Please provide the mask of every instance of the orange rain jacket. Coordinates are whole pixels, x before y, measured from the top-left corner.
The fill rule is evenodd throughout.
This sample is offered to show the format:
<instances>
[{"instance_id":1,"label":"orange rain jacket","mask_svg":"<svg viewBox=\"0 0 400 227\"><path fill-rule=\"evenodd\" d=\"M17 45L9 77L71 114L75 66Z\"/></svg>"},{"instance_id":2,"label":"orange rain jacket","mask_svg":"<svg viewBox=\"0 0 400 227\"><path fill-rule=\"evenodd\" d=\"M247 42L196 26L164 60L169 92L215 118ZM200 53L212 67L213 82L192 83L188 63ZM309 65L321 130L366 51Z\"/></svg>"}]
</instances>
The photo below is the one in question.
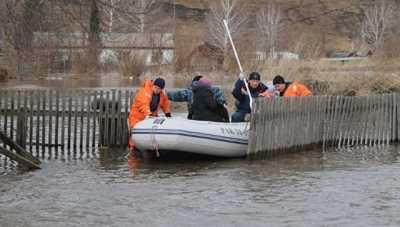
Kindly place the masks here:
<instances>
[{"instance_id":1,"label":"orange rain jacket","mask_svg":"<svg viewBox=\"0 0 400 227\"><path fill-rule=\"evenodd\" d=\"M162 109L164 113L170 113L170 104L167 96L163 90L160 94L160 101L158 107L156 111L152 113L150 110L150 105L153 93L153 81L149 80L146 80L143 87L139 90L131 107L129 115L129 127L132 128L139 122L143 120L150 115L157 116L160 108Z\"/></svg>"},{"instance_id":2,"label":"orange rain jacket","mask_svg":"<svg viewBox=\"0 0 400 227\"><path fill-rule=\"evenodd\" d=\"M285 97L305 96L311 96L313 95L311 91L304 85L296 81L292 83L287 85L288 86L286 90L283 95Z\"/></svg>"}]
</instances>

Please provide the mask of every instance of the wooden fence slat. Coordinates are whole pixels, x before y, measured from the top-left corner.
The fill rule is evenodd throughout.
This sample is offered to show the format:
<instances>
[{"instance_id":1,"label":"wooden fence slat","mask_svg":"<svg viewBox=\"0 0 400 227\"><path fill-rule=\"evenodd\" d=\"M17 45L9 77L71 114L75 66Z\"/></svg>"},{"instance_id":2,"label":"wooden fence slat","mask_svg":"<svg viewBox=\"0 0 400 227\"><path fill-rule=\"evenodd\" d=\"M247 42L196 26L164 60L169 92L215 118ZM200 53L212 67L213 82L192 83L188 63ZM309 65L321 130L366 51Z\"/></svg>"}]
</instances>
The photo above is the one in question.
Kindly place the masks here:
<instances>
[{"instance_id":1,"label":"wooden fence slat","mask_svg":"<svg viewBox=\"0 0 400 227\"><path fill-rule=\"evenodd\" d=\"M105 146L110 146L110 136L109 138L110 130L110 120L109 122L110 116L109 112L110 110L110 92L108 91L106 91L105 103L104 126L105 124L105 126L103 130L104 130L105 139L104 137Z\"/></svg>"},{"instance_id":2,"label":"wooden fence slat","mask_svg":"<svg viewBox=\"0 0 400 227\"><path fill-rule=\"evenodd\" d=\"M15 108L15 95L16 91L14 90L12 90L11 93L11 104L10 102L11 107L10 122L10 137L13 141L14 139L14 113L13 115Z\"/></svg>"},{"instance_id":3,"label":"wooden fence slat","mask_svg":"<svg viewBox=\"0 0 400 227\"><path fill-rule=\"evenodd\" d=\"M118 90L117 94L117 98L118 108L116 111L116 120L117 118L116 127L115 125L116 129L115 132L117 133L116 136L116 146L122 147L123 146L122 137L122 127L121 123L122 107L122 95L121 90Z\"/></svg>"},{"instance_id":4,"label":"wooden fence slat","mask_svg":"<svg viewBox=\"0 0 400 227\"><path fill-rule=\"evenodd\" d=\"M110 114L109 119L110 124L109 126L110 132L109 136L110 140L109 142L109 146L115 146L115 120L116 104L115 89L112 89L111 94L111 108L109 111Z\"/></svg>"},{"instance_id":5,"label":"wooden fence slat","mask_svg":"<svg viewBox=\"0 0 400 227\"><path fill-rule=\"evenodd\" d=\"M80 139L79 146L81 153L82 153L84 133L85 132L84 121L84 113L85 102L84 104L85 98L85 93L86 92L82 91L78 94L80 94L80 123L79 128L81 129L80 132Z\"/></svg>"},{"instance_id":6,"label":"wooden fence slat","mask_svg":"<svg viewBox=\"0 0 400 227\"><path fill-rule=\"evenodd\" d=\"M65 143L65 123L66 111L65 113L67 101L66 98L67 93L64 90L61 94L61 122L60 126L61 134L60 143L61 141L62 154L64 153Z\"/></svg>"},{"instance_id":7,"label":"wooden fence slat","mask_svg":"<svg viewBox=\"0 0 400 227\"><path fill-rule=\"evenodd\" d=\"M98 111L96 107L92 106L93 112L92 120L93 124L92 131L92 148L95 148L96 146L96 139L97 123L97 119L100 119L98 113L97 115ZM96 102L96 100L98 97L98 91L94 91L94 95L93 102ZM100 108L100 103L97 103L93 105L97 106L97 104ZM103 134L99 133L100 136L99 137L101 137L101 135ZM98 140L101 141L101 138Z\"/></svg>"},{"instance_id":8,"label":"wooden fence slat","mask_svg":"<svg viewBox=\"0 0 400 227\"><path fill-rule=\"evenodd\" d=\"M55 149L58 150L59 148L59 127L60 113L60 91L58 90L56 90L55 95L55 112L56 110L55 119L55 129L54 133L55 141Z\"/></svg>"},{"instance_id":9,"label":"wooden fence slat","mask_svg":"<svg viewBox=\"0 0 400 227\"><path fill-rule=\"evenodd\" d=\"M71 146L71 135L72 117L72 92L70 91L69 90L67 94L68 99L67 112L68 116L67 117L67 145L68 153L69 153Z\"/></svg>"},{"instance_id":10,"label":"wooden fence slat","mask_svg":"<svg viewBox=\"0 0 400 227\"><path fill-rule=\"evenodd\" d=\"M49 126L48 133L49 131L48 136L49 151L53 150L52 149L53 143L53 139L52 139L54 135L53 134L53 101L54 97L53 92L52 90L48 90L48 111L49 109L48 124Z\"/></svg>"},{"instance_id":11,"label":"wooden fence slat","mask_svg":"<svg viewBox=\"0 0 400 227\"><path fill-rule=\"evenodd\" d=\"M78 120L78 116L79 100L78 102L79 96L79 92L77 93L75 92L73 96L73 101L74 105L73 106L73 116L74 120L73 129L73 150L74 154L76 153L77 143L77 138Z\"/></svg>"},{"instance_id":12,"label":"wooden fence slat","mask_svg":"<svg viewBox=\"0 0 400 227\"><path fill-rule=\"evenodd\" d=\"M90 134L91 120L91 116L93 112L91 109L92 104L91 101L91 92L89 91L85 93L86 111L86 136L85 143L87 152L90 144Z\"/></svg>"},{"instance_id":13,"label":"wooden fence slat","mask_svg":"<svg viewBox=\"0 0 400 227\"><path fill-rule=\"evenodd\" d=\"M98 116L99 122L99 132L100 136L99 145L101 146L105 145L105 109L104 92L102 89L100 92L100 101L99 108L100 106L99 114L99 118Z\"/></svg>"},{"instance_id":14,"label":"wooden fence slat","mask_svg":"<svg viewBox=\"0 0 400 227\"><path fill-rule=\"evenodd\" d=\"M29 117L29 150L32 152L33 133L34 123L33 125L34 107L34 100L35 94L33 90L29 91L29 112L30 110Z\"/></svg>"}]
</instances>

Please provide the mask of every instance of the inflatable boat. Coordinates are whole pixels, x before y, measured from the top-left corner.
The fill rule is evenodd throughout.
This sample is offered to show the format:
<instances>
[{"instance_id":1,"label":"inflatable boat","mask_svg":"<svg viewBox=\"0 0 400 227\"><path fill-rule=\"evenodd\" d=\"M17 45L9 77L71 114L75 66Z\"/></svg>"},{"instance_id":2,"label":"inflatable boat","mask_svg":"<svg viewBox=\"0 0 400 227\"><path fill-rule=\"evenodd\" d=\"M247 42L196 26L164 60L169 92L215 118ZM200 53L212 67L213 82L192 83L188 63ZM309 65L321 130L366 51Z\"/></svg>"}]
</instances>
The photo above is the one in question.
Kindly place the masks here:
<instances>
[{"instance_id":1,"label":"inflatable boat","mask_svg":"<svg viewBox=\"0 0 400 227\"><path fill-rule=\"evenodd\" d=\"M131 137L135 143L135 147L140 150L171 151L176 151L223 157L242 157L246 155L248 143L249 123L225 123L189 120L184 118L176 117L171 118L160 117L156 118L147 118L137 124L131 132Z\"/></svg>"}]
</instances>

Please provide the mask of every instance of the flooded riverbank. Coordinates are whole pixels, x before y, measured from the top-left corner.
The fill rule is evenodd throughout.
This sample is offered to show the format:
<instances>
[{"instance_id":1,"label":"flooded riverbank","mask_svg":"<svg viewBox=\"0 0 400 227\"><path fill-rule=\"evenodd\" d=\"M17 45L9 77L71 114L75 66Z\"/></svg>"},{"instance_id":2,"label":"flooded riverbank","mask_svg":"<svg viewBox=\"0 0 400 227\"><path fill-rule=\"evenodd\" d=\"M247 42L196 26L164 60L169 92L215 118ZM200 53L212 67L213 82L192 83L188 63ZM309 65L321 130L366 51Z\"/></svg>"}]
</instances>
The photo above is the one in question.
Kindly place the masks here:
<instances>
[{"instance_id":1,"label":"flooded riverbank","mask_svg":"<svg viewBox=\"0 0 400 227\"><path fill-rule=\"evenodd\" d=\"M400 169L399 146L389 146L377 148L362 148L354 150L338 150L301 152L282 156L268 160L250 161L246 160L186 159L149 160L128 159L126 150L102 150L83 158L67 156L43 160L42 170L30 172L5 171L0 177L0 226L203 226L207 225L215 226L400 226L400 219L397 214L400 207L400 177L397 173Z\"/></svg>"}]
</instances>

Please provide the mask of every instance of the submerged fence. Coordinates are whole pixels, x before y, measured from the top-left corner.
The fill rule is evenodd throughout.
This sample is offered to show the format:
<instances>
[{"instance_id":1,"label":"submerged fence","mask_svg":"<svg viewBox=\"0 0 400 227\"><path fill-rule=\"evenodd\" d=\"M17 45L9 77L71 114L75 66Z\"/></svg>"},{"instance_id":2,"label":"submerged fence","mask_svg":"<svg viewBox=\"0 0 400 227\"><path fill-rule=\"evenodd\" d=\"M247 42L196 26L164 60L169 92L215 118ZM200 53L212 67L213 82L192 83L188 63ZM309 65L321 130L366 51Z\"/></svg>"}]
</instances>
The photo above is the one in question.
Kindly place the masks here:
<instances>
[{"instance_id":1,"label":"submerged fence","mask_svg":"<svg viewBox=\"0 0 400 227\"><path fill-rule=\"evenodd\" d=\"M248 156L269 155L294 149L296 150L311 146L337 146L370 145L387 144L393 141L398 141L400 133L400 94L394 93L361 97L327 96L303 97L268 99L258 99L253 110L249 141Z\"/></svg>"},{"instance_id":2,"label":"submerged fence","mask_svg":"<svg viewBox=\"0 0 400 227\"><path fill-rule=\"evenodd\" d=\"M253 109L249 139L248 156L267 155L294 149L298 150L310 146L334 146L371 145L386 144L400 139L400 93L386 94L362 97L325 96L267 99L257 99ZM43 155L46 150L58 150L69 152L93 151L100 146L118 146L125 147L128 141L129 133L127 127L127 118L134 95L134 89L116 89L108 90L86 89L56 90L11 90L5 89L0 91L0 130L11 139L30 152L36 151L36 156Z\"/></svg>"},{"instance_id":3,"label":"submerged fence","mask_svg":"<svg viewBox=\"0 0 400 227\"><path fill-rule=\"evenodd\" d=\"M7 136L29 151L44 151L50 149L72 152L80 151L80 152L92 150L100 146L126 146L128 141L127 117L134 93L133 90L114 89L110 90L81 89L61 90L5 90L0 90L0 130L4 132Z\"/></svg>"}]
</instances>

